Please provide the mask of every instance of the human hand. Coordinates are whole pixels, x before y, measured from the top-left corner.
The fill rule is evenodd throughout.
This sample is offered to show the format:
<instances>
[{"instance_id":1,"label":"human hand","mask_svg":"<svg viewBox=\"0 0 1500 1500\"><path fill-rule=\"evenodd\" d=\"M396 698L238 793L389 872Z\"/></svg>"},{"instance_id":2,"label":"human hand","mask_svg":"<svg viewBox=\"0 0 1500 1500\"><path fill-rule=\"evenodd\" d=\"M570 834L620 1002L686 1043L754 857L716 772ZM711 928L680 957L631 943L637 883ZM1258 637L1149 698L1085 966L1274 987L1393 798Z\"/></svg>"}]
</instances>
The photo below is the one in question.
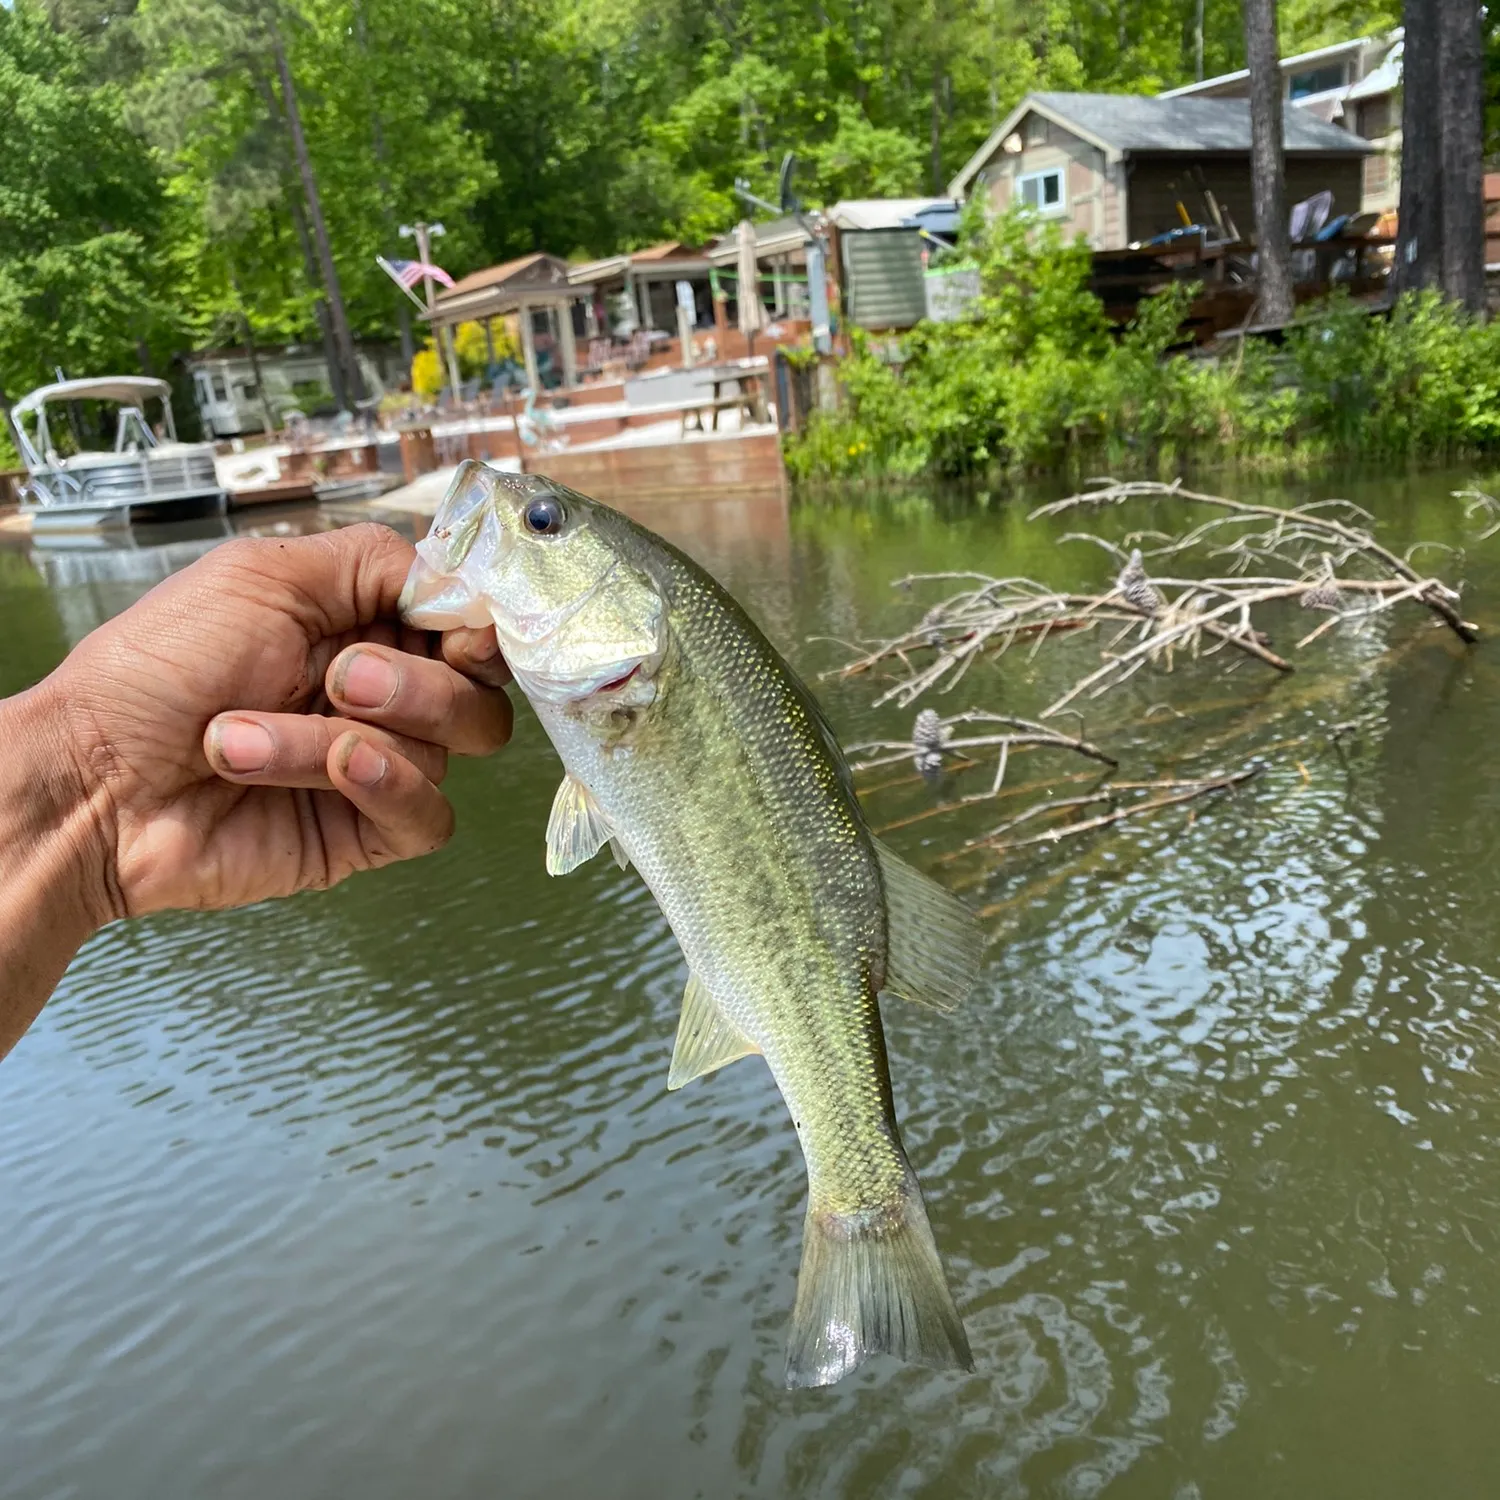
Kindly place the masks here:
<instances>
[{"instance_id":1,"label":"human hand","mask_svg":"<svg viewBox=\"0 0 1500 1500\"><path fill-rule=\"evenodd\" d=\"M491 630L453 633L442 639L442 660L431 658L431 637L400 625L395 608L414 551L384 526L364 525L300 539L241 539L216 549L89 636L33 694L48 700L86 817L71 822L83 835L95 922L173 907L222 908L335 884L351 873L431 851L452 833L452 810L440 791L448 753L487 754L510 738L511 706L500 686L510 678Z\"/></svg>"}]
</instances>

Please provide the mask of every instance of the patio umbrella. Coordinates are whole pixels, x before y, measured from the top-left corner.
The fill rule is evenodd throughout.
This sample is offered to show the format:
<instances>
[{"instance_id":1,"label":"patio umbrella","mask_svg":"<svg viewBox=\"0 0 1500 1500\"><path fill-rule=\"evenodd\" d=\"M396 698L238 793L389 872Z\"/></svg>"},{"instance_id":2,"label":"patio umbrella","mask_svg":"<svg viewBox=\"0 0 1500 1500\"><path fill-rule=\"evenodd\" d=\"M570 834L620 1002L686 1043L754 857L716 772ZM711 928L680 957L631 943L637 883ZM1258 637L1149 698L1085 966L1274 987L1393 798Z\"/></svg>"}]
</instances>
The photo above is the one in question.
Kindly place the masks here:
<instances>
[{"instance_id":1,"label":"patio umbrella","mask_svg":"<svg viewBox=\"0 0 1500 1500\"><path fill-rule=\"evenodd\" d=\"M737 293L738 327L746 336L748 348L753 352L754 335L768 323L759 295L755 230L749 219L741 221L738 227L739 242L737 267L738 281Z\"/></svg>"}]
</instances>

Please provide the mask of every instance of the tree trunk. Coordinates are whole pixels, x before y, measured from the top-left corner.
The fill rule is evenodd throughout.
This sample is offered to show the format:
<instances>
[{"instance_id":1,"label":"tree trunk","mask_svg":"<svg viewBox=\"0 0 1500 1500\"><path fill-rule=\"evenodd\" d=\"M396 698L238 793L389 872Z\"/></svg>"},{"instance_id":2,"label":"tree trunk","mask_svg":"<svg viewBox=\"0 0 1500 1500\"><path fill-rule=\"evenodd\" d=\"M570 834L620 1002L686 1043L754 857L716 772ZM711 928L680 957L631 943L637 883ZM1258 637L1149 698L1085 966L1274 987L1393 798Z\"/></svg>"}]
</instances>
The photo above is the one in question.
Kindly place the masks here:
<instances>
[{"instance_id":1,"label":"tree trunk","mask_svg":"<svg viewBox=\"0 0 1500 1500\"><path fill-rule=\"evenodd\" d=\"M929 142L932 191L935 196L944 192L942 177L941 126L940 96L942 77L941 63L935 60L933 66L932 81Z\"/></svg>"},{"instance_id":2,"label":"tree trunk","mask_svg":"<svg viewBox=\"0 0 1500 1500\"><path fill-rule=\"evenodd\" d=\"M1443 96L1439 83L1438 0L1404 0L1405 36L1403 62L1402 143L1398 241L1394 273L1394 290L1399 293L1438 285L1442 267L1442 111L1436 103Z\"/></svg>"},{"instance_id":3,"label":"tree trunk","mask_svg":"<svg viewBox=\"0 0 1500 1500\"><path fill-rule=\"evenodd\" d=\"M270 405L259 357L243 295L236 271L230 270L230 283L235 296L237 314L243 334L255 381L267 437L273 436L278 427Z\"/></svg>"},{"instance_id":4,"label":"tree trunk","mask_svg":"<svg viewBox=\"0 0 1500 1500\"><path fill-rule=\"evenodd\" d=\"M375 88L372 83L367 89L368 107L370 111L373 155L377 166L377 184L381 202L381 217L388 244L393 247L397 244L397 219L393 204L394 196L389 177L387 151L382 118L378 106ZM405 296L397 296L397 318L403 365L409 375L415 352L409 305ZM363 5L356 2L353 8L356 44L366 62L365 74L368 80L373 71L369 63L370 52Z\"/></svg>"},{"instance_id":5,"label":"tree trunk","mask_svg":"<svg viewBox=\"0 0 1500 1500\"><path fill-rule=\"evenodd\" d=\"M1294 306L1285 186L1282 83L1276 31L1276 0L1244 0L1243 10L1247 60L1250 75L1251 163L1257 254L1258 309L1260 321L1278 326L1292 321Z\"/></svg>"},{"instance_id":6,"label":"tree trunk","mask_svg":"<svg viewBox=\"0 0 1500 1500\"><path fill-rule=\"evenodd\" d=\"M1440 284L1445 295L1474 313L1482 311L1485 303L1483 169L1484 72L1481 8L1476 0L1438 0L1438 70L1441 83L1441 128L1441 253Z\"/></svg>"},{"instance_id":7,"label":"tree trunk","mask_svg":"<svg viewBox=\"0 0 1500 1500\"><path fill-rule=\"evenodd\" d=\"M316 320L331 392L338 408L347 409L350 404L346 395L341 364L334 338L325 292L307 223L297 196L288 180L295 163L287 148L284 134L278 130L276 136L280 161L281 190L301 253L306 283L314 295L314 315ZM256 68L253 75L254 84L265 106L268 118L275 124L286 125L286 120L269 77Z\"/></svg>"},{"instance_id":8,"label":"tree trunk","mask_svg":"<svg viewBox=\"0 0 1500 1500\"><path fill-rule=\"evenodd\" d=\"M332 321L326 297L322 294L316 256L302 207L293 196L288 198L289 212L302 254L305 275L310 287L319 289L314 304L314 313L317 321L332 394L339 409L348 409L350 405L345 387L343 367L334 337Z\"/></svg>"},{"instance_id":9,"label":"tree trunk","mask_svg":"<svg viewBox=\"0 0 1500 1500\"><path fill-rule=\"evenodd\" d=\"M319 193L303 129L299 106L284 47L278 31L271 26L270 38L281 87L282 101L291 135L310 226L327 295L333 343L345 378L347 394L356 402L363 396L363 390L337 271L333 259Z\"/></svg>"}]
</instances>

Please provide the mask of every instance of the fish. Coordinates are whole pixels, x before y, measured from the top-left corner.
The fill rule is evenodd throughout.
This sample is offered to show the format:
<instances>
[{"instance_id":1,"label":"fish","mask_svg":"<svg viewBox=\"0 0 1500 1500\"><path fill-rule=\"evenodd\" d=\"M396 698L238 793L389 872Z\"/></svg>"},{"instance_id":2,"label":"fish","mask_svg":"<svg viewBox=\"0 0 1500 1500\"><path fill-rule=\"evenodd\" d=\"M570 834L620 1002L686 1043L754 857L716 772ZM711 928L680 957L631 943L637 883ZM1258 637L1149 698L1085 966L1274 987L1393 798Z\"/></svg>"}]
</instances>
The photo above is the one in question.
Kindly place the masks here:
<instances>
[{"instance_id":1,"label":"fish","mask_svg":"<svg viewBox=\"0 0 1500 1500\"><path fill-rule=\"evenodd\" d=\"M863 817L845 756L815 697L731 595L679 549L610 507L540 475L511 475L471 460L460 466L411 568L399 609L409 625L434 630L494 625L504 657L565 767L546 827L546 870L564 875L605 848L644 879L675 935L690 970L666 1086L672 1091L749 1055L763 1056L786 1104L805 1159L808 1189L802 1255L787 1341L785 1380L790 1388L832 1385L879 1351L938 1368L973 1369L971 1350L932 1235L920 1185L900 1139L879 1004L882 992L951 1011L969 992L982 959L982 935L966 906L877 841Z\"/></svg>"}]
</instances>

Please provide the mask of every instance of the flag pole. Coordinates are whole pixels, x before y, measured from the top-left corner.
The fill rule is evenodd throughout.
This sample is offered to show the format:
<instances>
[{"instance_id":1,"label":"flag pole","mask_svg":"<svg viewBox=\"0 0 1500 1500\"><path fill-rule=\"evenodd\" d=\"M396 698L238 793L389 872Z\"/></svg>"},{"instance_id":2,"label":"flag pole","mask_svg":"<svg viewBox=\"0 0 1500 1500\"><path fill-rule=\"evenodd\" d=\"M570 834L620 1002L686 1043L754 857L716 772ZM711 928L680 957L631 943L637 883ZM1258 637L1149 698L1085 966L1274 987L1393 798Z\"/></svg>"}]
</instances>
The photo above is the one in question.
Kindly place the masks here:
<instances>
[{"instance_id":1,"label":"flag pole","mask_svg":"<svg viewBox=\"0 0 1500 1500\"><path fill-rule=\"evenodd\" d=\"M385 257L377 255L375 259L376 264L389 276L403 294L421 311L427 311L427 305L409 288L399 279L399 275L395 269Z\"/></svg>"}]
</instances>

